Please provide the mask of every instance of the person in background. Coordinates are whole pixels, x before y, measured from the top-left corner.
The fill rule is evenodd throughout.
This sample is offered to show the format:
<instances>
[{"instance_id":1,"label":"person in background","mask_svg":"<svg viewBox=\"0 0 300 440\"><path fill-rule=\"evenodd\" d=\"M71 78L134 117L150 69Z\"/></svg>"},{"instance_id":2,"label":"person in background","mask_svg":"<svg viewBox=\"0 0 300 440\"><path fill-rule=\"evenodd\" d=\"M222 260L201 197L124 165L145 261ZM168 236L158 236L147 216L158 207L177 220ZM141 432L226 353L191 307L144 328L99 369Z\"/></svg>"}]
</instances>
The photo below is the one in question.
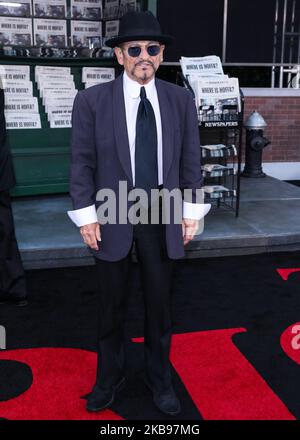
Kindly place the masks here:
<instances>
[{"instance_id":1,"label":"person in background","mask_svg":"<svg viewBox=\"0 0 300 440\"><path fill-rule=\"evenodd\" d=\"M14 221L9 190L15 186L16 182L6 129L6 125L4 111L4 91L0 83L0 305L6 305L25 306L28 302L25 275L15 234Z\"/></svg>"}]
</instances>

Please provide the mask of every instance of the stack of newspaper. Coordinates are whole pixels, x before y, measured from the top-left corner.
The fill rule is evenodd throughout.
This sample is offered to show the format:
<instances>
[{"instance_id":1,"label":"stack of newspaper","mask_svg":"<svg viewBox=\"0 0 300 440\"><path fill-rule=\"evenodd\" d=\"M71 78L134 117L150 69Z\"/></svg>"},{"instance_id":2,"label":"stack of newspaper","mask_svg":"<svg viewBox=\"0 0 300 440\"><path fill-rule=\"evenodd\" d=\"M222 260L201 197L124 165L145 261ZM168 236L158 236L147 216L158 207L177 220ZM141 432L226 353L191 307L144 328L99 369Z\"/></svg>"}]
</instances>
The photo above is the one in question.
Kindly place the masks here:
<instances>
[{"instance_id":1,"label":"stack of newspaper","mask_svg":"<svg viewBox=\"0 0 300 440\"><path fill-rule=\"evenodd\" d=\"M236 174L236 172L235 168L231 165L226 165L226 166L219 164L206 164L202 166L201 167L201 168L203 176L208 177L215 177L228 175L232 174Z\"/></svg>"},{"instance_id":2,"label":"stack of newspaper","mask_svg":"<svg viewBox=\"0 0 300 440\"><path fill-rule=\"evenodd\" d=\"M206 196L210 198L218 198L236 196L236 190L234 189L230 189L222 185L207 185L202 187L203 190Z\"/></svg>"},{"instance_id":3,"label":"stack of newspaper","mask_svg":"<svg viewBox=\"0 0 300 440\"><path fill-rule=\"evenodd\" d=\"M7 129L34 129L41 128L41 122L38 107L38 102L36 97L33 97L33 85L30 79L30 67L26 65L0 65L0 87L4 89L5 105L5 116Z\"/></svg>"},{"instance_id":4,"label":"stack of newspaper","mask_svg":"<svg viewBox=\"0 0 300 440\"><path fill-rule=\"evenodd\" d=\"M74 82L70 67L39 66L35 66L35 80L41 96L45 110L48 116L48 120L51 128L60 128L71 127L71 118L73 102L77 92Z\"/></svg>"},{"instance_id":5,"label":"stack of newspaper","mask_svg":"<svg viewBox=\"0 0 300 440\"><path fill-rule=\"evenodd\" d=\"M241 111L241 105L238 78L230 78L224 74L220 58L216 56L206 56L193 58L181 57L180 62L183 75L188 81L195 95L195 100L200 120L205 121L214 121L222 115L229 114L235 114Z\"/></svg>"},{"instance_id":6,"label":"stack of newspaper","mask_svg":"<svg viewBox=\"0 0 300 440\"><path fill-rule=\"evenodd\" d=\"M90 67L83 67L82 72L82 81L85 85L85 88L91 87L91 86L102 83L111 81L116 78L115 77L115 72L114 68L91 67Z\"/></svg>"},{"instance_id":7,"label":"stack of newspaper","mask_svg":"<svg viewBox=\"0 0 300 440\"><path fill-rule=\"evenodd\" d=\"M237 154L237 150L235 145L233 144L229 145L219 144L212 144L208 145L201 145L202 153L202 157L223 157L236 156Z\"/></svg>"}]
</instances>

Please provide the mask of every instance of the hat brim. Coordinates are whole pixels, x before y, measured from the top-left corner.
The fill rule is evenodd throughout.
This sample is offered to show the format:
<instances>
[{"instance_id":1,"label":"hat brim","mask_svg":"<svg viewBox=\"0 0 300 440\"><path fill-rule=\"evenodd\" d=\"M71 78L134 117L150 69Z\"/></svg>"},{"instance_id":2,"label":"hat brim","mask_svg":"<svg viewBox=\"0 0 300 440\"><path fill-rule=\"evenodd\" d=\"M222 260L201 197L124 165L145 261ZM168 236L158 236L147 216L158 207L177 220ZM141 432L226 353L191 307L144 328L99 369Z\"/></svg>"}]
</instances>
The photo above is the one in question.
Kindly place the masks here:
<instances>
[{"instance_id":1,"label":"hat brim","mask_svg":"<svg viewBox=\"0 0 300 440\"><path fill-rule=\"evenodd\" d=\"M173 43L174 39L174 37L167 35L133 35L131 36L115 37L107 40L105 43L106 46L111 47L113 48L118 46L119 44L130 41L150 41L148 40L156 41L160 42L160 43L168 45Z\"/></svg>"}]
</instances>

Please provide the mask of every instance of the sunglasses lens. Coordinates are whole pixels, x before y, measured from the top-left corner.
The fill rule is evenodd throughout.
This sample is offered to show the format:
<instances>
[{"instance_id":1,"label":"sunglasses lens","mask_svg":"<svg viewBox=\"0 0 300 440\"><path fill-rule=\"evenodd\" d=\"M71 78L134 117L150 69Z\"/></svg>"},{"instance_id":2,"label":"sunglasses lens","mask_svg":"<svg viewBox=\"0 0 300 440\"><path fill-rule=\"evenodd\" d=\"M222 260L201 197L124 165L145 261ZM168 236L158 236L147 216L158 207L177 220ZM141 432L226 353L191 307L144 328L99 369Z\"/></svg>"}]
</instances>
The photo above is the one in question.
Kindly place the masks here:
<instances>
[{"instance_id":1,"label":"sunglasses lens","mask_svg":"<svg viewBox=\"0 0 300 440\"><path fill-rule=\"evenodd\" d=\"M149 55L151 56L155 56L159 54L160 50L160 46L156 45L152 45L154 46L149 46L147 49Z\"/></svg>"},{"instance_id":2,"label":"sunglasses lens","mask_svg":"<svg viewBox=\"0 0 300 440\"><path fill-rule=\"evenodd\" d=\"M132 57L137 57L139 56L141 52L141 48L138 46L134 47L129 47L128 50L128 54Z\"/></svg>"}]
</instances>

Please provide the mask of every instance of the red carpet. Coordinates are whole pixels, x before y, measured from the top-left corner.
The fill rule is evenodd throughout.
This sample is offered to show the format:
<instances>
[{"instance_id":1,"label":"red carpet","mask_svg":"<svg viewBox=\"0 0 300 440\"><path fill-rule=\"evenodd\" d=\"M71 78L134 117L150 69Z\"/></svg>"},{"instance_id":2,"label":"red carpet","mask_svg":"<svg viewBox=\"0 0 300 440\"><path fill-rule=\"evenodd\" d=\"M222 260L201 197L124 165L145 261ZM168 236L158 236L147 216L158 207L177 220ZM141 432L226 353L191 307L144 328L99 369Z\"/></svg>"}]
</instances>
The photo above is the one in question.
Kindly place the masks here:
<instances>
[{"instance_id":1,"label":"red carpet","mask_svg":"<svg viewBox=\"0 0 300 440\"><path fill-rule=\"evenodd\" d=\"M285 254L219 258L179 263L174 298L174 330L170 357L173 367L173 382L182 403L183 410L178 419L233 420L292 420L300 418L297 388L300 384L300 322L295 318L300 316L300 275L295 263L300 253L283 253ZM15 420L89 420L166 419L153 405L152 395L143 382L143 338L136 335L142 335L143 315L138 269L133 278L127 329L128 334L126 387L120 392L111 408L95 414L88 413L85 408L86 400L81 398L90 391L94 383L96 366L95 341L95 300L96 290L93 275L94 267L36 271L27 272L31 290L30 305L22 310L5 306L1 308L1 320L7 331L7 350L0 350L0 375L2 383L0 390L0 418ZM240 265L234 285L228 267ZM249 280L254 268L256 276ZM216 266L220 277L214 276Z\"/></svg>"}]
</instances>

